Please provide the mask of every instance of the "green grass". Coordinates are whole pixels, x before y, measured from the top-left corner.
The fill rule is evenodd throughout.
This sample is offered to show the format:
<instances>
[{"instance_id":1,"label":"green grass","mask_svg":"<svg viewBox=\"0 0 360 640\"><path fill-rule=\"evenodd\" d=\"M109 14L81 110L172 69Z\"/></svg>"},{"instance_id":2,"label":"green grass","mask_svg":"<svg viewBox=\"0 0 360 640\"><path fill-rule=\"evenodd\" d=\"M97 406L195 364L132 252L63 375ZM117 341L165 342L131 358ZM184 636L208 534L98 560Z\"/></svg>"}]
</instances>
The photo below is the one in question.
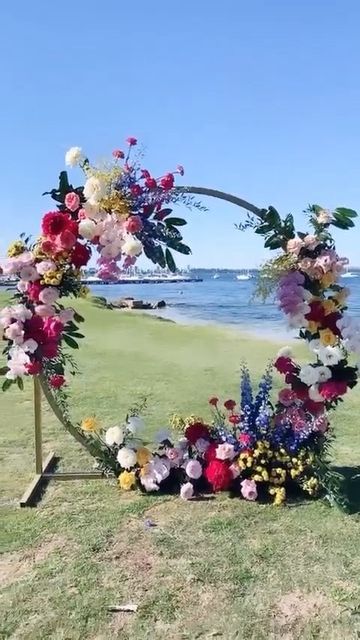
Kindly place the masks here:
<instances>
[{"instance_id":1,"label":"green grass","mask_svg":"<svg viewBox=\"0 0 360 640\"><path fill-rule=\"evenodd\" d=\"M183 639L208 638L241 639L358 638L360 633L360 596L359 515L348 516L318 501L279 509L220 496L214 500L186 503L177 498L145 497L137 493L121 495L112 480L51 483L37 509L19 509L17 501L33 474L33 435L31 381L27 382L24 393L14 389L1 396L1 475L0 580L3 586L0 602L0 638L73 640L142 639ZM237 397L240 360L246 359L256 377L263 370L265 361L273 356L279 345L213 327L184 327L138 315L99 310L82 301L75 304L86 317L85 337L77 356L82 372L71 384L73 413L76 420L95 412L106 427L121 421L129 405L145 394L149 398L146 419L150 433L165 425L172 411L208 416L207 402L208 396ZM360 465L359 390L355 390L334 417L338 437L333 459L338 466ZM44 450L54 449L61 457L61 469L91 468L92 461L65 432L44 404ZM106 607L130 602L139 605L136 613L109 613ZM158 526L148 529L143 524L150 517ZM300 357L307 357L303 345L297 346Z\"/></svg>"}]
</instances>

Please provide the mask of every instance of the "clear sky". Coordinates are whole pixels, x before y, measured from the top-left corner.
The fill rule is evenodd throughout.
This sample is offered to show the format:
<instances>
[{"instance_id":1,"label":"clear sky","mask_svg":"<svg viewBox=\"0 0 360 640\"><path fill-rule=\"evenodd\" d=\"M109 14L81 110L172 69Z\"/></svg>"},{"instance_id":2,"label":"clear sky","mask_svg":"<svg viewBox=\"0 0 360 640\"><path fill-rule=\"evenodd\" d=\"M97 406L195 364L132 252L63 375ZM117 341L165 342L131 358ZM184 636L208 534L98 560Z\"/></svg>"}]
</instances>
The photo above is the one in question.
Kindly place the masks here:
<instances>
[{"instance_id":1,"label":"clear sky","mask_svg":"<svg viewBox=\"0 0 360 640\"><path fill-rule=\"evenodd\" d=\"M184 183L228 190L262 207L272 203L281 213L296 212L301 227L301 211L309 203L318 203L328 208L339 206L360 207L360 77L359 0L191 0L176 1L64 0L57 2L19 0L1 7L0 160L2 194L0 202L0 255L4 255L6 245L23 230L36 235L42 213L52 208L51 201L41 197L42 192L56 185L58 172L63 169L65 150L79 144L94 160L105 157L129 135L137 136L147 148L146 166L158 174L181 163L185 168ZM209 200L209 213L191 212L185 236L194 254L178 261L184 265L240 268L257 265L266 257L260 237L235 231L234 225L243 215L238 208ZM360 265L360 220L356 231L339 233L339 249L350 256L352 264Z\"/></svg>"}]
</instances>

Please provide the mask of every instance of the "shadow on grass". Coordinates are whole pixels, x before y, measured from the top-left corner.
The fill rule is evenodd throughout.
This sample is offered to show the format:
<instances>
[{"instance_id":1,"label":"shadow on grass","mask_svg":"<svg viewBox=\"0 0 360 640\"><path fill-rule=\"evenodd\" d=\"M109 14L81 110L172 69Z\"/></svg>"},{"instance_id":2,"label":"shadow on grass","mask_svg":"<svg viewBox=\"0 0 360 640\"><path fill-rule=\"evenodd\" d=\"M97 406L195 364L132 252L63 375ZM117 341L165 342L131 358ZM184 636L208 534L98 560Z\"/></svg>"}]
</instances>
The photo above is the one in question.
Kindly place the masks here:
<instances>
[{"instance_id":1,"label":"shadow on grass","mask_svg":"<svg viewBox=\"0 0 360 640\"><path fill-rule=\"evenodd\" d=\"M349 513L354 514L360 513L360 466L355 467L345 466L337 467L332 467L332 471L340 474L344 479L344 490L349 506Z\"/></svg>"}]
</instances>

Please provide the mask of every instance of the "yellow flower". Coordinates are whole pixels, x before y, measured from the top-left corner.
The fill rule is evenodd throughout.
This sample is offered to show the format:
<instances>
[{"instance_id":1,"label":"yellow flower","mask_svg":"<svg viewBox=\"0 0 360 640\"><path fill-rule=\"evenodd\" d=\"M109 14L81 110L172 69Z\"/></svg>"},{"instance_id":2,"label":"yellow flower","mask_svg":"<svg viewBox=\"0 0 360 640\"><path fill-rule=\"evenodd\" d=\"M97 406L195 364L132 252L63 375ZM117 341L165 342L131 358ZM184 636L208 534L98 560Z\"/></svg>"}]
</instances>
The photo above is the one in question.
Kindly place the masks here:
<instances>
[{"instance_id":1,"label":"yellow flower","mask_svg":"<svg viewBox=\"0 0 360 640\"><path fill-rule=\"evenodd\" d=\"M263 481L268 482L269 480L269 475L267 470L265 469L263 469L261 473L263 480Z\"/></svg>"},{"instance_id":2,"label":"yellow flower","mask_svg":"<svg viewBox=\"0 0 360 640\"><path fill-rule=\"evenodd\" d=\"M336 277L332 272L328 272L326 273L325 273L321 280L321 284L325 289L327 288L336 281Z\"/></svg>"},{"instance_id":3,"label":"yellow flower","mask_svg":"<svg viewBox=\"0 0 360 640\"><path fill-rule=\"evenodd\" d=\"M313 334L317 333L318 330L320 325L318 322L311 320L308 322L307 328L309 332Z\"/></svg>"},{"instance_id":4,"label":"yellow flower","mask_svg":"<svg viewBox=\"0 0 360 640\"><path fill-rule=\"evenodd\" d=\"M78 295L78 296L82 298L86 298L89 294L90 293L90 289L86 286L82 286L79 288Z\"/></svg>"},{"instance_id":5,"label":"yellow flower","mask_svg":"<svg viewBox=\"0 0 360 640\"><path fill-rule=\"evenodd\" d=\"M53 270L55 271L49 271L43 275L42 281L44 284L51 285L58 285L61 283L63 276L63 271L59 270L57 271Z\"/></svg>"},{"instance_id":6,"label":"yellow flower","mask_svg":"<svg viewBox=\"0 0 360 640\"><path fill-rule=\"evenodd\" d=\"M263 478L262 475L258 474L256 474L252 476L252 479L256 482L263 482Z\"/></svg>"},{"instance_id":7,"label":"yellow flower","mask_svg":"<svg viewBox=\"0 0 360 640\"><path fill-rule=\"evenodd\" d=\"M322 305L325 312L325 315L327 315L336 311L337 307L336 303L331 299L327 299L322 302Z\"/></svg>"},{"instance_id":8,"label":"yellow flower","mask_svg":"<svg viewBox=\"0 0 360 640\"><path fill-rule=\"evenodd\" d=\"M98 421L94 416L90 417L88 417L82 420L81 425L81 430L89 432L93 432L98 430L100 426Z\"/></svg>"},{"instance_id":9,"label":"yellow flower","mask_svg":"<svg viewBox=\"0 0 360 640\"><path fill-rule=\"evenodd\" d=\"M137 459L137 463L142 467L148 463L152 456L151 452L145 447L140 447L136 452Z\"/></svg>"},{"instance_id":10,"label":"yellow flower","mask_svg":"<svg viewBox=\"0 0 360 640\"><path fill-rule=\"evenodd\" d=\"M325 346L334 346L336 343L336 337L331 330L327 328L319 331L320 339L321 343Z\"/></svg>"},{"instance_id":11,"label":"yellow flower","mask_svg":"<svg viewBox=\"0 0 360 640\"><path fill-rule=\"evenodd\" d=\"M284 487L280 487L275 490L275 495L273 503L276 506L280 506L285 501L286 497L286 492Z\"/></svg>"},{"instance_id":12,"label":"yellow flower","mask_svg":"<svg viewBox=\"0 0 360 640\"><path fill-rule=\"evenodd\" d=\"M247 453L240 453L238 460L238 464L239 468L243 470L252 466L253 462L253 457Z\"/></svg>"},{"instance_id":13,"label":"yellow flower","mask_svg":"<svg viewBox=\"0 0 360 640\"><path fill-rule=\"evenodd\" d=\"M8 258L9 257L16 257L20 255L24 252L26 248L24 243L20 240L17 240L12 243L9 247L7 251Z\"/></svg>"},{"instance_id":14,"label":"yellow flower","mask_svg":"<svg viewBox=\"0 0 360 640\"><path fill-rule=\"evenodd\" d=\"M136 477L135 472L131 471L131 473L125 470L119 475L118 479L118 483L120 488L127 491L132 489L136 484Z\"/></svg>"}]
</instances>

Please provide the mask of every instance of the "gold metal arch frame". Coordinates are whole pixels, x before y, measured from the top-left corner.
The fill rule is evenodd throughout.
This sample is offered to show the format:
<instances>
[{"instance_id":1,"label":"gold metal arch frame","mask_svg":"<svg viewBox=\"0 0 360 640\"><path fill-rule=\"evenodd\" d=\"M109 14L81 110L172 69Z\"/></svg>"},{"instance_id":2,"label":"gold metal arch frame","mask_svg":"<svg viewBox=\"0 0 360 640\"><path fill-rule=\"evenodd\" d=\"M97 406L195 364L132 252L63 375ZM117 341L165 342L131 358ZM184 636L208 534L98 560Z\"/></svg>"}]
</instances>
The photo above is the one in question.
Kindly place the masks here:
<instances>
[{"instance_id":1,"label":"gold metal arch frame","mask_svg":"<svg viewBox=\"0 0 360 640\"><path fill-rule=\"evenodd\" d=\"M20 501L20 507L35 506L48 482L52 480L79 480L100 479L104 477L100 471L76 471L60 472L56 470L57 459L55 452L51 452L44 458L42 442L42 400L46 400L57 418L68 432L84 447L91 453L91 444L79 431L75 425L68 419L64 415L56 401L51 390L43 376L34 376L33 404L34 416L35 472L35 476L25 491ZM236 205L255 215L261 216L263 210L248 202L236 196L220 191L208 188L191 186L175 187L176 192L213 197Z\"/></svg>"}]
</instances>

